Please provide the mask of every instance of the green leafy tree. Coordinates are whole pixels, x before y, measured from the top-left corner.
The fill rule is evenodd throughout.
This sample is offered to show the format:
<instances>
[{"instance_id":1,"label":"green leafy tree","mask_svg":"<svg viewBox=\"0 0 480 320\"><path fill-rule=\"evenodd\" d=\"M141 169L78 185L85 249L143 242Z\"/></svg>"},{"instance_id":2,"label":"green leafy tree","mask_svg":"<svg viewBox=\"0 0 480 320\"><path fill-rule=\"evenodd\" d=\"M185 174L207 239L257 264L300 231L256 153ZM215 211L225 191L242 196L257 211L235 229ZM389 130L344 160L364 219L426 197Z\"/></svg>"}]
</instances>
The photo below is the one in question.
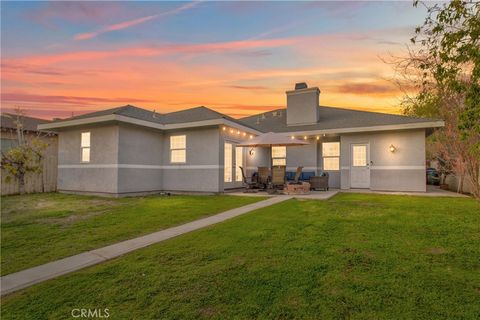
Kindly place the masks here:
<instances>
[{"instance_id":1,"label":"green leafy tree","mask_svg":"<svg viewBox=\"0 0 480 320\"><path fill-rule=\"evenodd\" d=\"M12 178L18 182L20 195L25 193L25 178L28 173L41 173L44 155L44 152L48 145L38 137L35 137L27 141L24 136L23 126L21 122L21 114L18 110L15 121L17 134L18 145L1 154L1 166L7 174L4 180L8 183L11 182Z\"/></svg>"},{"instance_id":2,"label":"green leafy tree","mask_svg":"<svg viewBox=\"0 0 480 320\"><path fill-rule=\"evenodd\" d=\"M453 0L445 3L425 3L414 0L414 6L424 5L429 12L423 24L415 29L415 34L412 38L407 57L396 58L393 62L398 77L396 81L405 93L402 105L406 114L415 116L445 119L445 128L438 130L429 138L427 148L430 155L451 167L460 178L466 177L472 184L474 195L480 198L480 3L476 1Z\"/></svg>"},{"instance_id":3,"label":"green leafy tree","mask_svg":"<svg viewBox=\"0 0 480 320\"><path fill-rule=\"evenodd\" d=\"M434 4L428 8L428 15L422 26L417 27L415 31L416 36L411 39L412 44L420 44L419 55L425 54L430 57L418 65L422 71L422 91L419 97L422 102L428 103L430 99L438 100L428 83L433 79L438 89L437 94L453 93L459 95L463 98L460 104L462 111L458 114L459 119L458 126L463 139L473 135L480 136L480 1L471 1L454 0L443 4ZM480 139L472 146L472 151L480 156ZM419 1L415 0L413 5L418 7Z\"/></svg>"}]
</instances>

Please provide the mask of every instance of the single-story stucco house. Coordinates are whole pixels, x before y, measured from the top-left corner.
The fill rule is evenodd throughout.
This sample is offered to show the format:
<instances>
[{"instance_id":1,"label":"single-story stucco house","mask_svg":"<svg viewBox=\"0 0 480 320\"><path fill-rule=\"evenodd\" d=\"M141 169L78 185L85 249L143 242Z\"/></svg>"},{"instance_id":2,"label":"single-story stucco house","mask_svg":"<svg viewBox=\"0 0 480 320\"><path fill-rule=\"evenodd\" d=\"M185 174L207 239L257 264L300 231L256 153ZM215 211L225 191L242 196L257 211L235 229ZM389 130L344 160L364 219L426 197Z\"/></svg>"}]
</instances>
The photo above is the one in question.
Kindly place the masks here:
<instances>
[{"instance_id":1,"label":"single-story stucco house","mask_svg":"<svg viewBox=\"0 0 480 320\"><path fill-rule=\"evenodd\" d=\"M425 138L433 128L444 126L444 121L320 106L319 102L320 90L302 83L296 85L294 90L286 92L287 107L240 119L235 119L204 107L199 107L171 113L161 114L129 105L87 114L40 125L39 129L58 132L58 190L62 192L101 194L118 196L166 191L219 193L242 186L242 178L239 166L246 167L248 176L259 167L274 164L287 165L287 170L294 170L298 166L303 166L305 171L329 172L329 187L342 189L359 188L392 191L426 191L425 172ZM307 140L310 144L303 146L260 148L237 147L238 144L266 132L282 133L293 137Z\"/></svg>"}]
</instances>

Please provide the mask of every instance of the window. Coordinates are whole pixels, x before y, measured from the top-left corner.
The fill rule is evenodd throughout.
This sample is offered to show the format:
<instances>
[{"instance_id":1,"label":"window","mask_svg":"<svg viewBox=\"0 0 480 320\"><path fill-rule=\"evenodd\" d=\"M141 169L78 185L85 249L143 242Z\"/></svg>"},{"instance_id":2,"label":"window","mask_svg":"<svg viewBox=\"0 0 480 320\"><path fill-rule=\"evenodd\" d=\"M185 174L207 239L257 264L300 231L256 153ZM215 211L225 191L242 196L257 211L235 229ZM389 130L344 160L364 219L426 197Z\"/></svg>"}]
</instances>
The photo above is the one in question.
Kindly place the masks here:
<instances>
[{"instance_id":1,"label":"window","mask_svg":"<svg viewBox=\"0 0 480 320\"><path fill-rule=\"evenodd\" d=\"M322 144L323 167L323 170L328 171L334 171L339 170L339 166L340 160L339 162L340 150L340 143L338 142L326 142Z\"/></svg>"},{"instance_id":2,"label":"window","mask_svg":"<svg viewBox=\"0 0 480 320\"><path fill-rule=\"evenodd\" d=\"M178 136L171 136L170 139L170 162L173 163L185 163L186 161L186 136L184 135L180 135Z\"/></svg>"},{"instance_id":3,"label":"window","mask_svg":"<svg viewBox=\"0 0 480 320\"><path fill-rule=\"evenodd\" d=\"M224 146L224 182L228 182L226 183L232 182L232 162L233 160L232 155L233 151L233 147L231 143L225 143Z\"/></svg>"},{"instance_id":4,"label":"window","mask_svg":"<svg viewBox=\"0 0 480 320\"><path fill-rule=\"evenodd\" d=\"M84 162L90 162L90 145L91 147L90 140L90 132L82 132L81 135L81 161Z\"/></svg>"},{"instance_id":5,"label":"window","mask_svg":"<svg viewBox=\"0 0 480 320\"><path fill-rule=\"evenodd\" d=\"M360 167L365 166L367 165L367 161L366 154L367 154L365 145L360 145L356 146L353 146L353 166L355 167L359 166Z\"/></svg>"},{"instance_id":6,"label":"window","mask_svg":"<svg viewBox=\"0 0 480 320\"><path fill-rule=\"evenodd\" d=\"M243 180L243 176L240 167L244 168L243 161L243 148L241 147L236 147L235 150L235 181L238 182L242 182Z\"/></svg>"},{"instance_id":7,"label":"window","mask_svg":"<svg viewBox=\"0 0 480 320\"><path fill-rule=\"evenodd\" d=\"M282 166L286 165L286 147L284 146L276 146L272 147L272 165L276 166L278 165L282 165Z\"/></svg>"}]
</instances>

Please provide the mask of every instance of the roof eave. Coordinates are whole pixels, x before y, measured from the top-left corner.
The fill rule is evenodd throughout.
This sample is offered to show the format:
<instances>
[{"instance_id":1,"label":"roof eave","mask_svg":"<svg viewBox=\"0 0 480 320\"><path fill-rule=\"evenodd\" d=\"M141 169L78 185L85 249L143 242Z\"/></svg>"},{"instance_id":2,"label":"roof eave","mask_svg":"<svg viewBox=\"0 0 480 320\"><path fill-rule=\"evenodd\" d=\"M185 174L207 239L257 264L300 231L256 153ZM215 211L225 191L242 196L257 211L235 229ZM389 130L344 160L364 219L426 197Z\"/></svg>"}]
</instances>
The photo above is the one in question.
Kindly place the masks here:
<instances>
[{"instance_id":1,"label":"roof eave","mask_svg":"<svg viewBox=\"0 0 480 320\"><path fill-rule=\"evenodd\" d=\"M388 131L400 130L417 129L422 129L444 127L445 124L444 121L439 120L437 121L433 121L413 123L404 124L384 125L361 127L340 128L328 129L311 130L299 131L293 131L285 132L283 133L294 135L304 135L327 134L335 134L348 133L365 132Z\"/></svg>"}]
</instances>

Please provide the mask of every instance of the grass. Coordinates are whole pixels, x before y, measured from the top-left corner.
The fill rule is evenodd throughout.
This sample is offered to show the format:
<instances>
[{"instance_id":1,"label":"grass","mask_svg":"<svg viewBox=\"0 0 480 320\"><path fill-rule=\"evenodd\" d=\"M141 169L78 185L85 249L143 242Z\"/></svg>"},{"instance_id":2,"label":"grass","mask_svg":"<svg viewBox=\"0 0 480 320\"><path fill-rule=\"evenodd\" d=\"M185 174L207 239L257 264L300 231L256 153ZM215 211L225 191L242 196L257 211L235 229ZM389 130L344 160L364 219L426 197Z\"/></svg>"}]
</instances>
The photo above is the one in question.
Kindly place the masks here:
<instances>
[{"instance_id":1,"label":"grass","mask_svg":"<svg viewBox=\"0 0 480 320\"><path fill-rule=\"evenodd\" d=\"M214 226L154 245L100 265L40 284L2 298L2 319L44 319L69 318L72 308L108 308L111 319L165 319L228 318L249 319L253 318L344 319L477 319L480 312L480 204L472 199L458 198L438 198L353 194L340 194L327 201L307 201L291 200L253 212Z\"/></svg>"},{"instance_id":2,"label":"grass","mask_svg":"<svg viewBox=\"0 0 480 320\"><path fill-rule=\"evenodd\" d=\"M263 198L228 196L154 196L117 199L51 193L2 197L1 209L1 271L3 275L113 243L163 229L264 199Z\"/></svg>"}]
</instances>

